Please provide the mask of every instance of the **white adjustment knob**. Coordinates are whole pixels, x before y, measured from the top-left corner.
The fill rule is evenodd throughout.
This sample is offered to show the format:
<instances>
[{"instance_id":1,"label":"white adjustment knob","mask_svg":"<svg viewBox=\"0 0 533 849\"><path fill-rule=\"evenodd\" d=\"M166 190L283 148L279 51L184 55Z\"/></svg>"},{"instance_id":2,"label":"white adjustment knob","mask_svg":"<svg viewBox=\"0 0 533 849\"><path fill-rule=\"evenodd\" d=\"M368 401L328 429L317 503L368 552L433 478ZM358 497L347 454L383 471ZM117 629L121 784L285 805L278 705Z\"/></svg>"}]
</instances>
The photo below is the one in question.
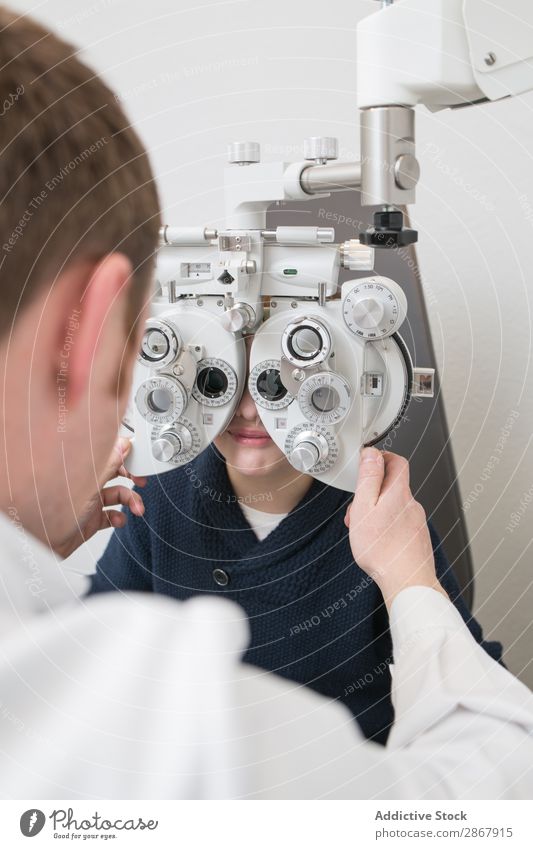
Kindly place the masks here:
<instances>
[{"instance_id":1,"label":"white adjustment knob","mask_svg":"<svg viewBox=\"0 0 533 849\"><path fill-rule=\"evenodd\" d=\"M170 462L177 456L187 452L192 447L192 436L189 430L185 427L181 425L174 429L163 431L155 441L152 446L152 453L155 459L161 462Z\"/></svg>"},{"instance_id":2,"label":"white adjustment knob","mask_svg":"<svg viewBox=\"0 0 533 849\"><path fill-rule=\"evenodd\" d=\"M247 165L260 162L260 145L256 142L233 142L228 145L228 160L229 164Z\"/></svg>"},{"instance_id":3,"label":"white adjustment knob","mask_svg":"<svg viewBox=\"0 0 533 849\"><path fill-rule=\"evenodd\" d=\"M255 321L255 314L251 307L246 304L238 303L226 310L221 317L221 323L225 330L232 332L239 332L252 326Z\"/></svg>"},{"instance_id":4,"label":"white adjustment knob","mask_svg":"<svg viewBox=\"0 0 533 849\"><path fill-rule=\"evenodd\" d=\"M329 449L326 439L319 434L312 431L305 431L296 438L294 445L289 458L292 465L299 471L304 473L308 472L319 462L327 457Z\"/></svg>"},{"instance_id":5,"label":"white adjustment knob","mask_svg":"<svg viewBox=\"0 0 533 849\"><path fill-rule=\"evenodd\" d=\"M365 298L355 302L352 311L353 320L357 326L363 329L375 329L379 327L383 318L385 310L384 304L374 298Z\"/></svg>"},{"instance_id":6,"label":"white adjustment knob","mask_svg":"<svg viewBox=\"0 0 533 849\"><path fill-rule=\"evenodd\" d=\"M342 266L346 269L354 271L372 271L374 267L374 259L375 251L373 247L362 244L358 239L352 239L343 243L341 247L341 260Z\"/></svg>"},{"instance_id":7,"label":"white adjustment knob","mask_svg":"<svg viewBox=\"0 0 533 849\"><path fill-rule=\"evenodd\" d=\"M293 449L290 458L291 464L299 471L304 473L309 471L315 466L319 459L319 452L316 446L309 442L304 442Z\"/></svg>"},{"instance_id":8,"label":"white adjustment knob","mask_svg":"<svg viewBox=\"0 0 533 849\"><path fill-rule=\"evenodd\" d=\"M381 339L391 335L397 331L405 319L407 312L407 300L405 294L399 285L389 278L381 277L369 277L354 281L349 281L342 286L343 302L342 309L344 321L351 332L365 339Z\"/></svg>"},{"instance_id":9,"label":"white adjustment knob","mask_svg":"<svg viewBox=\"0 0 533 849\"><path fill-rule=\"evenodd\" d=\"M334 137L309 137L304 140L304 158L307 160L313 160L320 164L324 164L329 160L336 160L338 157L338 140Z\"/></svg>"}]
</instances>

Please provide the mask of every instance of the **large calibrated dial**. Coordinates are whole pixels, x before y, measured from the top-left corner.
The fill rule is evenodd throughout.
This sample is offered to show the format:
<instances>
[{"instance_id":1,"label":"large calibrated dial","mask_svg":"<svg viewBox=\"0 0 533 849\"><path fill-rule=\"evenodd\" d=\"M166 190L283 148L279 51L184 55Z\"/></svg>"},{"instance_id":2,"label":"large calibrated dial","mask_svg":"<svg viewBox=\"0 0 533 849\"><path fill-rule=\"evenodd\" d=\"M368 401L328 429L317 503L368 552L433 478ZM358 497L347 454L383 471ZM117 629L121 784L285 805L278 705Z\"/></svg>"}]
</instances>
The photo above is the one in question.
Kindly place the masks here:
<instances>
[{"instance_id":1,"label":"large calibrated dial","mask_svg":"<svg viewBox=\"0 0 533 849\"><path fill-rule=\"evenodd\" d=\"M311 472L315 474L323 473L333 466L338 456L338 447L332 433L326 428L319 425L311 425L306 422L292 428L285 441L284 452L293 467L304 473Z\"/></svg>"},{"instance_id":2,"label":"large calibrated dial","mask_svg":"<svg viewBox=\"0 0 533 849\"><path fill-rule=\"evenodd\" d=\"M350 402L350 388L347 382L340 376L332 372L323 372L311 376L303 382L297 396L301 411L308 421L329 425L335 424L345 417L349 410Z\"/></svg>"},{"instance_id":3,"label":"large calibrated dial","mask_svg":"<svg viewBox=\"0 0 533 849\"><path fill-rule=\"evenodd\" d=\"M283 334L281 342L283 354L292 364L301 367L314 366L324 361L329 355L331 348L331 337L326 327L320 322L314 319L302 318L287 325Z\"/></svg>"},{"instance_id":4,"label":"large calibrated dial","mask_svg":"<svg viewBox=\"0 0 533 849\"><path fill-rule=\"evenodd\" d=\"M169 427L163 428L156 426L152 429L151 438L152 455L159 462L178 466L182 466L194 459L202 451L202 442L198 431L193 422L183 415Z\"/></svg>"},{"instance_id":5,"label":"large calibrated dial","mask_svg":"<svg viewBox=\"0 0 533 849\"><path fill-rule=\"evenodd\" d=\"M231 366L224 360L217 358L206 358L198 362L197 375L192 394L196 401L205 406L212 407L217 407L225 405L234 397L237 390L237 377Z\"/></svg>"},{"instance_id":6,"label":"large calibrated dial","mask_svg":"<svg viewBox=\"0 0 533 849\"><path fill-rule=\"evenodd\" d=\"M140 413L146 421L155 424L169 424L177 419L183 412L187 404L187 394L185 389L179 381L169 376L159 376L144 381L139 387L135 396L135 401Z\"/></svg>"},{"instance_id":7,"label":"large calibrated dial","mask_svg":"<svg viewBox=\"0 0 533 849\"><path fill-rule=\"evenodd\" d=\"M171 363L179 354L181 344L177 330L168 322L157 319L149 319L146 323L138 359L144 365L161 368Z\"/></svg>"},{"instance_id":8,"label":"large calibrated dial","mask_svg":"<svg viewBox=\"0 0 533 849\"><path fill-rule=\"evenodd\" d=\"M193 440L191 432L182 424L178 424L174 427L160 432L157 438L152 444L152 452L155 459L161 462L172 462L181 454L185 454L191 449Z\"/></svg>"},{"instance_id":9,"label":"large calibrated dial","mask_svg":"<svg viewBox=\"0 0 533 849\"><path fill-rule=\"evenodd\" d=\"M311 431L300 435L296 438L294 446L290 454L290 462L295 468L303 473L307 473L313 468L323 459L327 458L328 446L324 437Z\"/></svg>"},{"instance_id":10,"label":"large calibrated dial","mask_svg":"<svg viewBox=\"0 0 533 849\"><path fill-rule=\"evenodd\" d=\"M251 371L248 383L250 394L256 405L269 410L276 410L286 408L293 400L293 395L288 392L281 380L280 369L280 361L272 359L260 362Z\"/></svg>"},{"instance_id":11,"label":"large calibrated dial","mask_svg":"<svg viewBox=\"0 0 533 849\"><path fill-rule=\"evenodd\" d=\"M344 297L342 309L344 320L349 330L359 337L372 340L385 338L396 332L405 319L407 311L407 304L406 297L402 289L392 280L382 277L372 277L357 281Z\"/></svg>"}]
</instances>

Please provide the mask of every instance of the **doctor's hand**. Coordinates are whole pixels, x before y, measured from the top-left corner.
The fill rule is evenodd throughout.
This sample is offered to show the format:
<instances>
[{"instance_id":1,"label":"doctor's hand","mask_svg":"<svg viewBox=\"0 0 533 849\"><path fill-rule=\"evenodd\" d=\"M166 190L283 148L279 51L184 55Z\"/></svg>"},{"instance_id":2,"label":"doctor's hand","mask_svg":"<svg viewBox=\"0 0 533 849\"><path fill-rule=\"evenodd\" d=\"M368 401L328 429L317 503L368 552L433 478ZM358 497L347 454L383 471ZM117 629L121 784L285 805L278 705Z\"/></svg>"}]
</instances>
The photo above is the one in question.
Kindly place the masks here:
<instances>
[{"instance_id":1,"label":"doctor's hand","mask_svg":"<svg viewBox=\"0 0 533 849\"><path fill-rule=\"evenodd\" d=\"M104 482L101 490L88 500L75 532L61 544L55 546L55 551L64 558L68 557L82 544L92 537L96 532L110 527L117 528L124 526L127 520L126 513L113 508L119 505L127 506L134 515L140 516L144 514L144 506L141 496L127 486L121 485L105 486L108 482L118 477L125 477L133 481L135 485L142 488L146 485L146 478L131 475L124 466L124 461L131 449L131 442L128 438L120 437L115 444L103 477Z\"/></svg>"},{"instance_id":2,"label":"doctor's hand","mask_svg":"<svg viewBox=\"0 0 533 849\"><path fill-rule=\"evenodd\" d=\"M383 453L374 448L364 448L361 453L358 481L353 500L346 513L345 523L349 529L350 544L355 561L379 586L388 608L397 594L403 589L410 586L430 586L446 595L436 576L433 550L424 509L413 497L409 485L409 464L404 458L389 452Z\"/></svg>"}]
</instances>

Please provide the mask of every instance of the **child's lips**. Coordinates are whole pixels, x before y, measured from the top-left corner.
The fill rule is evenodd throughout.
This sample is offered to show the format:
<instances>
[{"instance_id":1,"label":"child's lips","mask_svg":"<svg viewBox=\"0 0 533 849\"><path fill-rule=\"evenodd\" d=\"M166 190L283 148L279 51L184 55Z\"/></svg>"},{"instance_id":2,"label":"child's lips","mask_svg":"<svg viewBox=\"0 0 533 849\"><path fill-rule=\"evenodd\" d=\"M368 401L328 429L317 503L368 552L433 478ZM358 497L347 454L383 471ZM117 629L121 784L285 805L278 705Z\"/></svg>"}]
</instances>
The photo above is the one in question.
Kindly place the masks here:
<instances>
[{"instance_id":1,"label":"child's lips","mask_svg":"<svg viewBox=\"0 0 533 849\"><path fill-rule=\"evenodd\" d=\"M257 447L262 447L272 443L270 436L264 431L251 430L241 429L243 430L230 431L230 434L234 440L240 444Z\"/></svg>"}]
</instances>

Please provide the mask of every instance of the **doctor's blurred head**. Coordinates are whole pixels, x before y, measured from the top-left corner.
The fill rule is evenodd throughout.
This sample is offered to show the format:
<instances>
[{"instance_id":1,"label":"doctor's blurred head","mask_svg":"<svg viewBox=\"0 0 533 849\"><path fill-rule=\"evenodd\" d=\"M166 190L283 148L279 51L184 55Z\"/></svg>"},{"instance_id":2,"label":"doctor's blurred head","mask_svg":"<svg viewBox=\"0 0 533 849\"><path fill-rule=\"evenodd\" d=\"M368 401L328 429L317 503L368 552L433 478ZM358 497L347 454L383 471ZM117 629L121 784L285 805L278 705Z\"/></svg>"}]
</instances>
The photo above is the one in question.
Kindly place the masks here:
<instances>
[{"instance_id":1,"label":"doctor's blurred head","mask_svg":"<svg viewBox=\"0 0 533 849\"><path fill-rule=\"evenodd\" d=\"M75 56L77 51L30 20L0 8L0 181L1 185L0 316L0 358L2 369L3 419L0 473L3 507L15 506L26 528L52 544L74 528L88 493L97 491L125 406L152 274L159 224L158 198L146 152L110 89Z\"/></svg>"}]
</instances>

